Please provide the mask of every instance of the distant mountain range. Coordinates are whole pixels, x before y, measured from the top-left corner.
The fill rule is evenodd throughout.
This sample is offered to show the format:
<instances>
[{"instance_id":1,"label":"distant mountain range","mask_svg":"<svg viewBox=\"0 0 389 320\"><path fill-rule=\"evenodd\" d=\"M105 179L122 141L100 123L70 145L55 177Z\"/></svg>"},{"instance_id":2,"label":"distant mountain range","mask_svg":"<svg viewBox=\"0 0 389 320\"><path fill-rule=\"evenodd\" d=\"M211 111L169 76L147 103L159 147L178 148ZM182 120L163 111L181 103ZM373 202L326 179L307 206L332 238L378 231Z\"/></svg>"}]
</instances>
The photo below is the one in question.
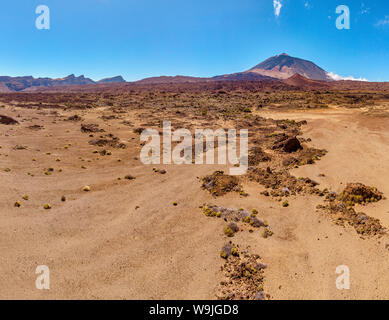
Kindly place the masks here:
<instances>
[{"instance_id":1,"label":"distant mountain range","mask_svg":"<svg viewBox=\"0 0 389 320\"><path fill-rule=\"evenodd\" d=\"M280 80L287 79L297 74L302 76L307 79L322 81L333 81L334 79L329 76L327 72L312 62L303 59L292 57L284 53L279 55L271 57L257 65L247 71L216 76L209 78L201 78L181 76L167 77L168 76L147 78L137 82L142 83L148 83L187 82L210 81L233 80L258 81L276 79Z\"/></svg>"},{"instance_id":2,"label":"distant mountain range","mask_svg":"<svg viewBox=\"0 0 389 320\"><path fill-rule=\"evenodd\" d=\"M135 83L146 84L176 83L191 82L228 81L240 80L249 81L276 80L282 80L289 84L296 83L294 84L303 83L306 85L321 86L325 86L325 83L316 83L313 81L321 81L328 82L334 80L326 71L310 61L290 56L284 53L271 57L246 71L230 74L221 75L208 78L193 77L187 76L165 76L146 78L135 82ZM54 79L48 78L33 78L32 76L20 77L16 77L0 76L0 92L9 92L34 91L46 88L55 87L77 85L93 85L119 83L126 82L122 76L102 79L96 82L89 78L86 78L82 75L77 77L73 74L63 78Z\"/></svg>"},{"instance_id":3,"label":"distant mountain range","mask_svg":"<svg viewBox=\"0 0 389 320\"><path fill-rule=\"evenodd\" d=\"M18 77L0 76L0 92L12 92L27 91L36 90L37 88L56 87L60 86L81 85L88 85L100 83L126 82L121 76L110 78L106 78L96 82L89 78L87 78L82 75L77 77L73 74L66 77L54 79L50 78L35 78L31 76Z\"/></svg>"}]
</instances>

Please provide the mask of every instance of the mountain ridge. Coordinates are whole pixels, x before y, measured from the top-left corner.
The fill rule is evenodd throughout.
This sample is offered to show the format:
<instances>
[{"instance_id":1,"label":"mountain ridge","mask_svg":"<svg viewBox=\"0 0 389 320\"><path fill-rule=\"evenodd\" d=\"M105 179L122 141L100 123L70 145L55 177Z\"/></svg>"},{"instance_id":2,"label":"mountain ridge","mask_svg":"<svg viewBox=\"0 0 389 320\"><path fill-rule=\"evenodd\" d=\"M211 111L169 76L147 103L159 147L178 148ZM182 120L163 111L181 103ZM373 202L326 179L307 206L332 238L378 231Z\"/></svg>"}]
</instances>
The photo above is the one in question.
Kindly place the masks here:
<instances>
[{"instance_id":1,"label":"mountain ridge","mask_svg":"<svg viewBox=\"0 0 389 320\"><path fill-rule=\"evenodd\" d=\"M151 84L164 83L175 83L180 81L184 82L207 81L222 81L226 80L235 81L241 80L248 81L277 80L284 80L289 78L296 74L299 74L305 78L312 80L325 81L334 81L325 70L308 60L292 57L285 53L279 55L273 56L245 71L229 74L219 75L207 78L201 78L182 76L165 76L146 78L135 82L138 83L147 83Z\"/></svg>"},{"instance_id":2,"label":"mountain ridge","mask_svg":"<svg viewBox=\"0 0 389 320\"><path fill-rule=\"evenodd\" d=\"M31 89L40 88L65 86L74 85L88 85L100 83L115 82L124 82L125 80L120 76L110 78L106 78L99 81L96 82L91 79L84 76L85 75L75 76L73 73L67 76L62 78L35 78L31 76L22 76L16 77L4 76L0 76L0 92L4 93L9 92L18 92Z\"/></svg>"},{"instance_id":3,"label":"mountain ridge","mask_svg":"<svg viewBox=\"0 0 389 320\"><path fill-rule=\"evenodd\" d=\"M146 78L132 82L140 84L187 83L218 81L251 81L280 80L291 85L314 87L325 87L326 85L316 81L327 82L336 81L323 69L311 61L291 56L283 52L282 54L270 57L246 71L208 77L196 77L180 75L174 76L159 76ZM35 78L31 76L19 77L0 76L0 92L4 93L9 92L34 91L46 88L77 85L109 85L115 83L122 83L126 82L122 76L116 76L95 81L82 75L77 77L73 74L66 77L54 79L48 78ZM298 74L302 77L293 77Z\"/></svg>"}]
</instances>

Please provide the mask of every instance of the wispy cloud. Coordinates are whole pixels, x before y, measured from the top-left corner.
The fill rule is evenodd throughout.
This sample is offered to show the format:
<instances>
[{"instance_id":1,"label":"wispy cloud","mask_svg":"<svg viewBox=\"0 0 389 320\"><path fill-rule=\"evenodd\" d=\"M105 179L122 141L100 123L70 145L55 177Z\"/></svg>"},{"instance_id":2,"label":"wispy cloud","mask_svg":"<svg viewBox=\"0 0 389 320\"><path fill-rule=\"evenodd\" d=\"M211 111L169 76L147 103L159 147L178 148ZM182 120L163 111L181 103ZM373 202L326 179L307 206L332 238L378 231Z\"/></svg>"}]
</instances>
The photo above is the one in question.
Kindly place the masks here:
<instances>
[{"instance_id":1,"label":"wispy cloud","mask_svg":"<svg viewBox=\"0 0 389 320\"><path fill-rule=\"evenodd\" d=\"M370 12L370 8L366 7L364 3L362 1L361 7L361 11L359 13L362 15L371 13Z\"/></svg>"},{"instance_id":2,"label":"wispy cloud","mask_svg":"<svg viewBox=\"0 0 389 320\"><path fill-rule=\"evenodd\" d=\"M273 4L275 16L277 17L281 14L280 13L282 6L281 0L273 0Z\"/></svg>"},{"instance_id":3,"label":"wispy cloud","mask_svg":"<svg viewBox=\"0 0 389 320\"><path fill-rule=\"evenodd\" d=\"M348 76L344 77L339 75L332 72L327 73L327 75L332 79L337 81L340 80L344 80L361 81L369 81L365 78L355 78L352 76Z\"/></svg>"},{"instance_id":4,"label":"wispy cloud","mask_svg":"<svg viewBox=\"0 0 389 320\"><path fill-rule=\"evenodd\" d=\"M375 25L375 27L382 27L389 26L389 15L386 15L384 19L379 20Z\"/></svg>"}]
</instances>

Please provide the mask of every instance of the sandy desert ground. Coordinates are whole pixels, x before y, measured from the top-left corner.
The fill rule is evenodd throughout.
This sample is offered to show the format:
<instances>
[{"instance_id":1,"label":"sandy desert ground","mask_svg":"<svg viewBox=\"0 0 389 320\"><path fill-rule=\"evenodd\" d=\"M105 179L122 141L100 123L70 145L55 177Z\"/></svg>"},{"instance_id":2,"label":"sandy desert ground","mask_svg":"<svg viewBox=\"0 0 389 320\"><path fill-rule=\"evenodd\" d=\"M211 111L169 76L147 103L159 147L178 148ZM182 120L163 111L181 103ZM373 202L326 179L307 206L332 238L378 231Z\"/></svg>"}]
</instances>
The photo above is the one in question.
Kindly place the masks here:
<instances>
[{"instance_id":1,"label":"sandy desert ground","mask_svg":"<svg viewBox=\"0 0 389 320\"><path fill-rule=\"evenodd\" d=\"M385 234L358 233L354 225L337 225L327 211L316 206L325 204L324 197L313 193L298 193L294 195L270 197L263 194L264 185L243 177L239 180L245 193L232 192L216 197L202 187L202 178L219 170L229 171L225 165L144 165L139 159L140 146L139 135L134 128L141 127L147 119L140 120L142 109L130 109L108 120L101 117L112 115L112 108L101 106L90 109L66 109L32 108L5 102L0 104L0 114L11 117L20 123L15 125L0 124L0 299L214 299L220 296L220 283L226 280L221 268L226 261L218 254L224 244L231 240L236 245L260 256L260 261L267 266L261 272L260 279L266 299L389 299L389 240ZM267 108L252 110L251 114L265 119L306 121L297 137L308 147L327 150L326 154L313 163L288 168L293 177L307 177L319 183L318 188L341 193L348 183L360 183L377 188L385 196L389 196L389 117L386 113L389 104L381 103L380 108L349 108L338 106L317 109ZM205 216L204 204L258 211L258 218L265 220L271 229L272 236L263 237L264 227L252 228L239 221L240 231L230 238L223 233L224 219ZM379 221L383 229L389 227L389 202L384 198L380 201L352 207ZM50 290L37 290L35 269L39 264L50 267ZM350 268L350 290L337 290L335 283L338 276L335 271L340 264ZM90 145L89 140L108 133L113 134L126 148ZM97 124L104 132L81 132L81 123ZM67 119L76 114L81 117L81 121ZM165 175L155 171L153 167L166 170ZM83 186L90 186L90 192L83 191ZM218 120L221 127L229 122ZM126 174L137 179L125 179ZM282 206L286 198L289 206ZM47 203L52 209L43 209Z\"/></svg>"}]
</instances>

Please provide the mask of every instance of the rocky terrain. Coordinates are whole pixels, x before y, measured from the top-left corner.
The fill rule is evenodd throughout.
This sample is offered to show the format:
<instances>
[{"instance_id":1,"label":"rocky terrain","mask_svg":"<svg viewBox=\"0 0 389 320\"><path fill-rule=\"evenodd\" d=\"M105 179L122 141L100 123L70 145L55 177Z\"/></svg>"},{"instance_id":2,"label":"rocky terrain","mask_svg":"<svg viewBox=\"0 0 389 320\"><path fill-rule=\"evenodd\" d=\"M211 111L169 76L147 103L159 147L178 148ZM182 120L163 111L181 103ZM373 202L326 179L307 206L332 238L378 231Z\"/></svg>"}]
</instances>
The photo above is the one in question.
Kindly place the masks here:
<instances>
[{"instance_id":1,"label":"rocky terrain","mask_svg":"<svg viewBox=\"0 0 389 320\"><path fill-rule=\"evenodd\" d=\"M34 92L12 92L0 94L0 214L1 271L0 299L78 299L388 299L389 257L387 233L389 218L387 203L389 162L389 85L384 83L326 82L294 76L288 80L240 81L206 81L163 83L108 83L54 87ZM145 165L139 160L141 147L140 134L144 128L153 128L161 133L163 120L171 121L173 129L185 128L192 132L197 128L249 129L249 168L243 176L229 176L229 165L173 165L159 164ZM48 265L51 273L51 290L39 291L35 287L37 265ZM345 264L350 269L351 285L350 290L337 290L335 268Z\"/></svg>"}]
</instances>

